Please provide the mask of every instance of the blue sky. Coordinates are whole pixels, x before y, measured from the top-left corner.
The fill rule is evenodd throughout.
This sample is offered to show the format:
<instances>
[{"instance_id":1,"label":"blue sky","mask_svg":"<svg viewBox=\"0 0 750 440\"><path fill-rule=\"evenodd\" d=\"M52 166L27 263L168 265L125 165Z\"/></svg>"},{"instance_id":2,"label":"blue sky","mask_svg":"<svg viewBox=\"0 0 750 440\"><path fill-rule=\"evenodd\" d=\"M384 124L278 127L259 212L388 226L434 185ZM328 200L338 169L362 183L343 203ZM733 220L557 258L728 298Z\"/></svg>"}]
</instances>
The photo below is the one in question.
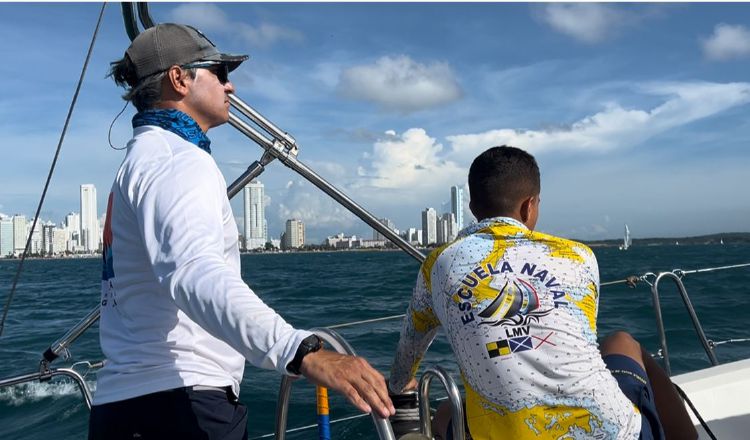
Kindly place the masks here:
<instances>
[{"instance_id":1,"label":"blue sky","mask_svg":"<svg viewBox=\"0 0 750 440\"><path fill-rule=\"evenodd\" d=\"M391 218L400 229L420 225L420 211L429 206L447 212L451 185L466 185L467 168L476 155L490 146L506 143L525 148L537 156L542 173L541 231L583 239L616 238L627 222L634 237L693 235L750 230L750 194L746 169L750 163L750 4L467 4L433 3L323 4L161 3L150 5L154 20L184 22L200 28L225 52L250 54L252 58L231 76L239 96L296 138L301 147L300 159L378 216ZM101 4L1 4L0 37L6 48L0 68L0 154L0 213L33 215L87 49ZM109 124L122 107L121 90L105 77L109 62L121 57L129 42L123 27L119 4L110 3L41 218L59 222L68 211L79 211L78 188L83 182L97 185L100 212L123 153L109 148L106 137ZM302 218L313 242L338 232L371 235L370 229L290 170L274 162L259 179L266 185L269 233L277 237L286 218ZM261 154L261 149L226 125L209 131L215 159L230 182ZM131 106L113 127L113 144L121 146L130 138ZM233 202L236 216L241 217L240 200Z\"/></svg>"}]
</instances>

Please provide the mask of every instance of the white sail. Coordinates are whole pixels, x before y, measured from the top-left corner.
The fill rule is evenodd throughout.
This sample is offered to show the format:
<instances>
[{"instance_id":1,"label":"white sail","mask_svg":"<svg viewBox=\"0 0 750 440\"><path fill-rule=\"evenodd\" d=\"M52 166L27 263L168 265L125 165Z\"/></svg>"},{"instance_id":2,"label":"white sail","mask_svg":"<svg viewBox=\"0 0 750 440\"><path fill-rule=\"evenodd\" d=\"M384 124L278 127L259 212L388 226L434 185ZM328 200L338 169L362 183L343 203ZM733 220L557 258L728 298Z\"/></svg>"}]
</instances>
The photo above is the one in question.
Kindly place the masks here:
<instances>
[{"instance_id":1,"label":"white sail","mask_svg":"<svg viewBox=\"0 0 750 440\"><path fill-rule=\"evenodd\" d=\"M621 250L626 250L631 246L632 242L630 235L630 232L627 224L625 224L625 230L624 234L623 243L619 248Z\"/></svg>"}]
</instances>

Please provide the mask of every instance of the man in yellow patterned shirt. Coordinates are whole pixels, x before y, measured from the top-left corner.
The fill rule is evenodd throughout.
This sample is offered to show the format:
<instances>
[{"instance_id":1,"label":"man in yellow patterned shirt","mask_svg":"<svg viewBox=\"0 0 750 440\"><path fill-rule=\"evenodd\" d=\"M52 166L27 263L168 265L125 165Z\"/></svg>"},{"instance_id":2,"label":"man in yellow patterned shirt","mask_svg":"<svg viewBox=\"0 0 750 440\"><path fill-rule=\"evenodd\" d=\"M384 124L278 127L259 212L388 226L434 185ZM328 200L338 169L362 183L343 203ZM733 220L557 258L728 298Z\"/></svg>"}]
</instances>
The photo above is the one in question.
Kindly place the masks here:
<instances>
[{"instance_id":1,"label":"man in yellow patterned shirt","mask_svg":"<svg viewBox=\"0 0 750 440\"><path fill-rule=\"evenodd\" d=\"M628 333L617 332L598 346L596 328L599 291L598 266L593 252L583 244L534 231L539 211L540 178L536 159L521 149L504 146L488 149L474 160L469 171L470 207L478 222L461 231L455 241L435 250L422 265L403 326L390 377L390 392L401 393L413 380L422 357L442 324L459 364L466 394L466 420L471 437L476 440L511 439L655 439L670 438L688 439L697 437L682 403L665 374Z\"/></svg>"}]
</instances>

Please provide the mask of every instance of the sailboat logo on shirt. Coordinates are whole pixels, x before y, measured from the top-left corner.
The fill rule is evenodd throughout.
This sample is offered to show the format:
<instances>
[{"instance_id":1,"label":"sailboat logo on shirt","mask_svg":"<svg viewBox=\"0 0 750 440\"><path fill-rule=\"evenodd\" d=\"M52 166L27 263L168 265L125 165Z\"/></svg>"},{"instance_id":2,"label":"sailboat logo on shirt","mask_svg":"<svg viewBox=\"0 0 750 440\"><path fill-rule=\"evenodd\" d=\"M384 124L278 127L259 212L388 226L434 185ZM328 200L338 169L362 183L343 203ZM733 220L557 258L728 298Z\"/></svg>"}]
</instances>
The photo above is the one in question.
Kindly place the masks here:
<instances>
[{"instance_id":1,"label":"sailboat logo on shirt","mask_svg":"<svg viewBox=\"0 0 750 440\"><path fill-rule=\"evenodd\" d=\"M533 322L539 322L540 318L551 313L553 309L545 310L537 310L540 305L539 297L536 289L528 281L518 278L513 279L506 279L503 286L499 291L497 296L492 301L478 316L483 319L478 325L505 326L526 326Z\"/></svg>"},{"instance_id":2,"label":"sailboat logo on shirt","mask_svg":"<svg viewBox=\"0 0 750 440\"><path fill-rule=\"evenodd\" d=\"M486 309L478 315L483 318L503 318L507 316L513 316L517 314L524 314L539 307L539 301L537 293L533 286L524 280L518 279L514 280L506 280L505 283L497 296Z\"/></svg>"}]
</instances>

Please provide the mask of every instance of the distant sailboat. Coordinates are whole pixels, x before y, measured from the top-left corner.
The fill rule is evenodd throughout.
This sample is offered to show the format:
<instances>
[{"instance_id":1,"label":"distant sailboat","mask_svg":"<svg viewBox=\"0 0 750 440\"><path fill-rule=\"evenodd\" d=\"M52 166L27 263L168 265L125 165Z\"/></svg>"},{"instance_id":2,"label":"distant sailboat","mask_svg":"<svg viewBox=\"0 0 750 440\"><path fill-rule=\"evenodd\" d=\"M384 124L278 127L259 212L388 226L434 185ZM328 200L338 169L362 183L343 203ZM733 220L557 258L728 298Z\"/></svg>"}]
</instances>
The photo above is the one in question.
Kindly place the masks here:
<instances>
[{"instance_id":1,"label":"distant sailboat","mask_svg":"<svg viewBox=\"0 0 750 440\"><path fill-rule=\"evenodd\" d=\"M630 232L628 227L626 223L625 225L625 229L624 233L623 244L619 246L620 251L621 250L626 250L631 246L632 242L630 235Z\"/></svg>"},{"instance_id":2,"label":"distant sailboat","mask_svg":"<svg viewBox=\"0 0 750 440\"><path fill-rule=\"evenodd\" d=\"M723 238L720 238L720 245L724 245Z\"/></svg>"}]
</instances>

